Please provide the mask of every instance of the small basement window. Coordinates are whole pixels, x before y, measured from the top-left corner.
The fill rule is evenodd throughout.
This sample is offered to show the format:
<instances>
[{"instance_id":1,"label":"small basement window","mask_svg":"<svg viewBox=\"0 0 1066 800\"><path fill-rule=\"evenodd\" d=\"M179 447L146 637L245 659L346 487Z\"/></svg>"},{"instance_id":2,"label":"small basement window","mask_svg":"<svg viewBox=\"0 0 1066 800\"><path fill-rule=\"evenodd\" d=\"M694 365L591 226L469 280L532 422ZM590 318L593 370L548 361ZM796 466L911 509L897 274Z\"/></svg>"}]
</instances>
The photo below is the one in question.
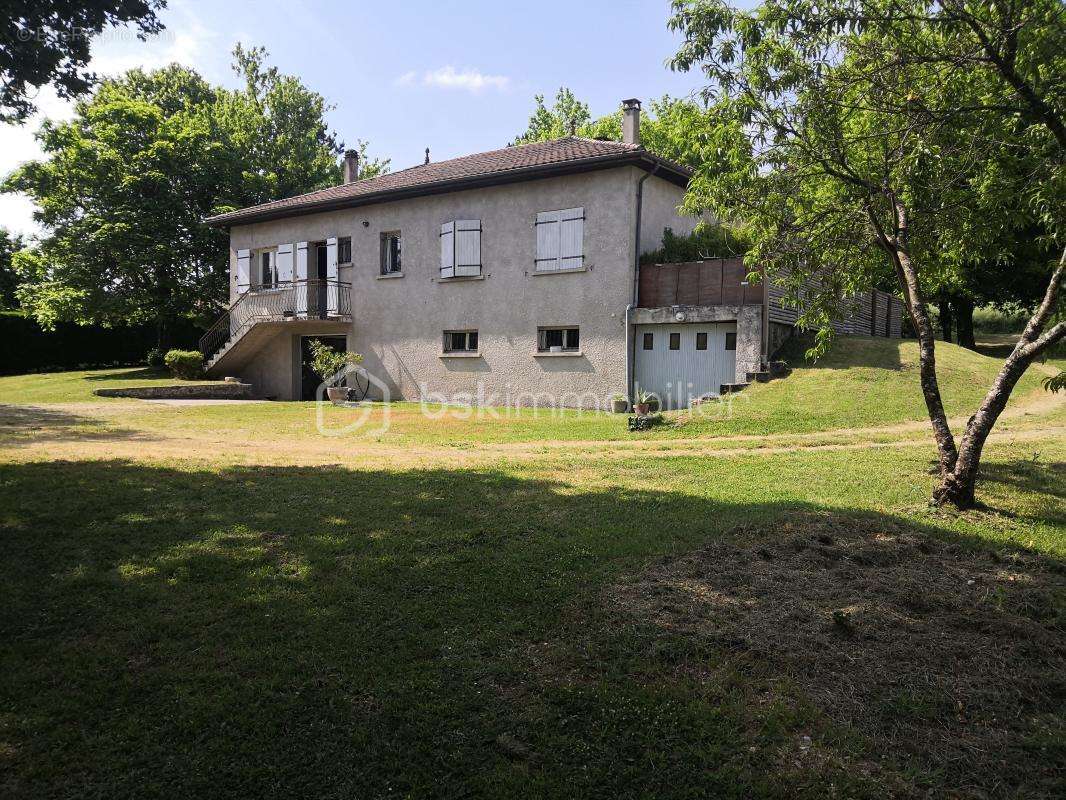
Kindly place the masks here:
<instances>
[{"instance_id":1,"label":"small basement window","mask_svg":"<svg viewBox=\"0 0 1066 800\"><path fill-rule=\"evenodd\" d=\"M338 239L338 265L350 265L352 262L352 256L351 237L342 237Z\"/></svg>"},{"instance_id":2,"label":"small basement window","mask_svg":"<svg viewBox=\"0 0 1066 800\"><path fill-rule=\"evenodd\" d=\"M551 352L553 347L565 352L573 352L579 350L579 328L575 327L570 328L558 327L543 327L538 329L538 352Z\"/></svg>"},{"instance_id":3,"label":"small basement window","mask_svg":"<svg viewBox=\"0 0 1066 800\"><path fill-rule=\"evenodd\" d=\"M383 275L402 273L402 260L401 235L399 231L390 231L381 233L380 258L380 272Z\"/></svg>"},{"instance_id":4,"label":"small basement window","mask_svg":"<svg viewBox=\"0 0 1066 800\"><path fill-rule=\"evenodd\" d=\"M707 332L698 332L696 335L696 350L707 350L708 342L708 336Z\"/></svg>"},{"instance_id":5,"label":"small basement window","mask_svg":"<svg viewBox=\"0 0 1066 800\"><path fill-rule=\"evenodd\" d=\"M654 334L649 332L643 333L643 350L650 351L654 349Z\"/></svg>"},{"instance_id":6,"label":"small basement window","mask_svg":"<svg viewBox=\"0 0 1066 800\"><path fill-rule=\"evenodd\" d=\"M670 333L669 344L669 350L675 351L680 349L680 333L676 332Z\"/></svg>"},{"instance_id":7,"label":"small basement window","mask_svg":"<svg viewBox=\"0 0 1066 800\"><path fill-rule=\"evenodd\" d=\"M478 330L467 330L465 331L443 331L443 351L447 353L478 352Z\"/></svg>"},{"instance_id":8,"label":"small basement window","mask_svg":"<svg viewBox=\"0 0 1066 800\"><path fill-rule=\"evenodd\" d=\"M727 332L725 335L725 351L736 351L736 338L737 334L734 332Z\"/></svg>"}]
</instances>

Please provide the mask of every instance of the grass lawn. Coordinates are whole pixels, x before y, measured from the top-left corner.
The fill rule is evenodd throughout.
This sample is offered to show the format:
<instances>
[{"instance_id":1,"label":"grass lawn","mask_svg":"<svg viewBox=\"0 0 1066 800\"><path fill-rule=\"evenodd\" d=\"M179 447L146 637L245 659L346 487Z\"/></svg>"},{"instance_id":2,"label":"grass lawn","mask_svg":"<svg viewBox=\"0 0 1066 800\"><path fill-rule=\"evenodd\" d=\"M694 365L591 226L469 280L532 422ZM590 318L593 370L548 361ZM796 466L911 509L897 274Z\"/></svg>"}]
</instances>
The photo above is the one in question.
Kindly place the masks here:
<instances>
[{"instance_id":1,"label":"grass lawn","mask_svg":"<svg viewBox=\"0 0 1066 800\"><path fill-rule=\"evenodd\" d=\"M927 509L932 451L911 400L894 394L916 382L907 347L859 340L851 364L831 360L751 391L751 416L711 421L683 419L644 438L624 434L624 418L575 413L490 419L425 419L413 404L392 409L394 429L373 439L320 437L305 404L169 407L79 395L91 373L0 379L0 444L0 565L0 794L6 797L720 797L725 798L1058 797L1066 790L1066 458L1062 406L1035 394L1038 376L1027 378L1026 401L988 450L981 495L988 508L960 515ZM951 414L967 414L994 361L942 347ZM781 446L756 450L728 436L766 437Z\"/></svg>"}]
</instances>

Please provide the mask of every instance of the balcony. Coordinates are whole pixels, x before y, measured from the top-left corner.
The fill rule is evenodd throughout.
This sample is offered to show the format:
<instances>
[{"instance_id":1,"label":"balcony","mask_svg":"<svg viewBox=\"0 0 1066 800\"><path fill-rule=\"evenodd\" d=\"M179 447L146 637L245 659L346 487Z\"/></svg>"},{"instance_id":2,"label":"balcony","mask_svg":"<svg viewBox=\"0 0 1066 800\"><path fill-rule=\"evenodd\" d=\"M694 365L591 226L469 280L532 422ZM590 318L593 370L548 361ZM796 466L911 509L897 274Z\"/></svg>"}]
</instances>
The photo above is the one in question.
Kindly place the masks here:
<instances>
[{"instance_id":1,"label":"balcony","mask_svg":"<svg viewBox=\"0 0 1066 800\"><path fill-rule=\"evenodd\" d=\"M308 279L252 289L242 294L219 318L201 339L199 344L208 370L212 367L253 329L266 323L280 323L310 320L352 322L351 284L334 280Z\"/></svg>"}]
</instances>

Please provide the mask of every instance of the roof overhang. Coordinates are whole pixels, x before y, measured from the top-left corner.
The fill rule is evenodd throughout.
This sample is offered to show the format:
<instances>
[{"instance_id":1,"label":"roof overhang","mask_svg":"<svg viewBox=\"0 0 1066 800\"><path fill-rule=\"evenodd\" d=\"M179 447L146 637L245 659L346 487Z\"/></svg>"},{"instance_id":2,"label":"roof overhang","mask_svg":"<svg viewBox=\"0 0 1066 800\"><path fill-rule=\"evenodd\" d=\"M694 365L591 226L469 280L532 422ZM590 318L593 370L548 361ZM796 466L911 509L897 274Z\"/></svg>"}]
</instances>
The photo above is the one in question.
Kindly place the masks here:
<instances>
[{"instance_id":1,"label":"roof overhang","mask_svg":"<svg viewBox=\"0 0 1066 800\"><path fill-rule=\"evenodd\" d=\"M254 207L205 218L204 224L212 227L223 228L338 210L424 196L626 166L635 166L686 189L692 173L688 168L644 151L616 154L508 170L461 178L439 181L363 194L345 198L337 198L297 205L258 210Z\"/></svg>"}]
</instances>

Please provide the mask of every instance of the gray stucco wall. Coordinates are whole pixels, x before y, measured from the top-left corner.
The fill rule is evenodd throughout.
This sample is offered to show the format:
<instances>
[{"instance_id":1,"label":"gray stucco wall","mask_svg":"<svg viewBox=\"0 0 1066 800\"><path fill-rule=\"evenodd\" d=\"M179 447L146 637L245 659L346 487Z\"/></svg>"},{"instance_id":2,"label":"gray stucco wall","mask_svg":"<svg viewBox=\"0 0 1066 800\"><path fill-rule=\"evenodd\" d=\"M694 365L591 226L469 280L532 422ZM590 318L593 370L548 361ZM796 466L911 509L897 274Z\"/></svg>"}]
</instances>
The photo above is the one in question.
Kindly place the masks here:
<instances>
[{"instance_id":1,"label":"gray stucco wall","mask_svg":"<svg viewBox=\"0 0 1066 800\"><path fill-rule=\"evenodd\" d=\"M352 283L353 321L349 335L349 349L364 354L364 367L386 384L392 399L442 398L495 405L526 404L598 407L612 394L626 391L626 351L625 311L632 294L636 180L644 173L632 166L399 201L236 227L231 230L231 273L235 273L236 251L351 235L353 266L339 268L340 280ZM583 206L585 270L566 274L535 274L536 233L534 223L538 212ZM442 280L439 275L440 224L457 219L481 219L483 278ZM299 367L290 343L270 342L242 369L241 376L258 384L257 390L287 400L296 396L294 371ZM654 176L645 181L642 249L658 248L664 226L682 232L695 221L676 217L683 190ZM582 348L579 355L537 355L537 326L579 326ZM403 277L380 277L380 233L401 230ZM443 330L478 329L479 353L476 358L442 356ZM231 297L236 298L235 274L231 279Z\"/></svg>"},{"instance_id":2,"label":"gray stucco wall","mask_svg":"<svg viewBox=\"0 0 1066 800\"><path fill-rule=\"evenodd\" d=\"M681 217L676 210L682 202L685 194L685 189L652 174L644 183L641 222L641 254L661 248L664 228L670 227L676 235L688 235L700 220L696 217Z\"/></svg>"}]
</instances>

